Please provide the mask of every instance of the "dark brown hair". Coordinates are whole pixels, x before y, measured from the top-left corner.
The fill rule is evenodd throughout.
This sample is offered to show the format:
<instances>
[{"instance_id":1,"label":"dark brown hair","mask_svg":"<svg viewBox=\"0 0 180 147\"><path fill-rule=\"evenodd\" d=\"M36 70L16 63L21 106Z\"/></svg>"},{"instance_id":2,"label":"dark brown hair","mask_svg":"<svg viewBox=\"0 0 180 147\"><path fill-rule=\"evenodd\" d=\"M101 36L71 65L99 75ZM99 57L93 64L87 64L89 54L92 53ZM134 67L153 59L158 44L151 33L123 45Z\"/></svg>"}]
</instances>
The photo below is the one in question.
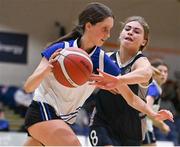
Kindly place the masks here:
<instances>
[{"instance_id":1,"label":"dark brown hair","mask_svg":"<svg viewBox=\"0 0 180 147\"><path fill-rule=\"evenodd\" d=\"M93 3L89 3L85 8L79 15L78 22L77 26L68 34L62 37L55 41L56 42L51 43L51 45L55 43L67 40L74 39L75 39L82 36L84 34L85 28L86 23L90 22L93 26L94 25L99 22L101 22L107 18L110 17L114 18L114 17L110 8L105 5L101 3L95 2L91 2Z\"/></svg>"}]
</instances>

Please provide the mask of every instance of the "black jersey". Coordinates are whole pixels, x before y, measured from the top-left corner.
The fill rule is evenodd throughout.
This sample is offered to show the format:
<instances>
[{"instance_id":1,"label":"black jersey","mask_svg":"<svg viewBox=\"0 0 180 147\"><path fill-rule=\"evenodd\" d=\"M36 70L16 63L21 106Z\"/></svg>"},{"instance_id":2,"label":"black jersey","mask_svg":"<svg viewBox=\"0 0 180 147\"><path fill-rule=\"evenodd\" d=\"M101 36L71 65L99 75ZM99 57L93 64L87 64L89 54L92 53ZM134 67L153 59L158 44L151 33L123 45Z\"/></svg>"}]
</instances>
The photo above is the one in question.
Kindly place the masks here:
<instances>
[{"instance_id":1,"label":"black jersey","mask_svg":"<svg viewBox=\"0 0 180 147\"><path fill-rule=\"evenodd\" d=\"M124 98L119 94L115 95L108 91L104 90L99 90L96 94L96 112L93 121L93 125L100 125L109 126L116 135L122 140L138 140L138 141L142 140L142 135L141 120L139 111L135 110L135 109L128 105ZM114 53L110 55L111 58L117 65L121 70L121 75L131 72L131 69L133 65L136 60L142 57L144 57L144 55L140 52L126 63L122 65L119 61L120 61L119 57L118 52ZM140 86L137 84L133 84L135 85L129 85L130 89L137 95L143 99L145 99L146 95L147 89Z\"/></svg>"}]
</instances>

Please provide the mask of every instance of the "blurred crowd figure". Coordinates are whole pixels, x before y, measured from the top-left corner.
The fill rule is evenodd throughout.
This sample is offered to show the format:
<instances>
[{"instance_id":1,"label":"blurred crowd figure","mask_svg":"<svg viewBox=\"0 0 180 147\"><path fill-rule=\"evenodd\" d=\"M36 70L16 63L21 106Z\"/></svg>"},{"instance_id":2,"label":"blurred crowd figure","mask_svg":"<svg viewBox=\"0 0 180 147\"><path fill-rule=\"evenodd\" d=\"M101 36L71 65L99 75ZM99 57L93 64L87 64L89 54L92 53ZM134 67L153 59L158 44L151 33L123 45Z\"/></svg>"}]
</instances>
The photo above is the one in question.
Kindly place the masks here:
<instances>
[{"instance_id":1,"label":"blurred crowd figure","mask_svg":"<svg viewBox=\"0 0 180 147\"><path fill-rule=\"evenodd\" d=\"M0 102L0 131L9 131L9 122L5 117L3 106L2 102L1 104Z\"/></svg>"},{"instance_id":2,"label":"blurred crowd figure","mask_svg":"<svg viewBox=\"0 0 180 147\"><path fill-rule=\"evenodd\" d=\"M2 124L3 120L5 125L5 120L7 121L6 126L8 126L8 130L7 128L6 131L11 131L9 127L9 123L7 119L5 119L4 115L4 111L3 107L5 106L9 108L9 109L14 111L14 113L20 115L20 117L24 118L26 113L27 109L31 102L32 101L33 93L28 93L28 94L24 92L24 90L20 87L16 86L0 85L0 121L1 119L0 123ZM22 126L19 131L25 131ZM2 130L1 127L0 125L0 130Z\"/></svg>"},{"instance_id":3,"label":"blurred crowd figure","mask_svg":"<svg viewBox=\"0 0 180 147\"><path fill-rule=\"evenodd\" d=\"M154 126L155 131L155 135L157 139L157 140L164 141L171 141L175 144L173 145L180 145L180 110L180 81L178 80L175 81L169 80L162 86L163 90L161 98L162 99L160 105L160 109L164 109L164 108L169 110L173 113L174 117L174 123L173 123L169 121L165 121L165 123L169 126L170 130L170 132L166 133L164 133L159 129L155 127Z\"/></svg>"}]
</instances>

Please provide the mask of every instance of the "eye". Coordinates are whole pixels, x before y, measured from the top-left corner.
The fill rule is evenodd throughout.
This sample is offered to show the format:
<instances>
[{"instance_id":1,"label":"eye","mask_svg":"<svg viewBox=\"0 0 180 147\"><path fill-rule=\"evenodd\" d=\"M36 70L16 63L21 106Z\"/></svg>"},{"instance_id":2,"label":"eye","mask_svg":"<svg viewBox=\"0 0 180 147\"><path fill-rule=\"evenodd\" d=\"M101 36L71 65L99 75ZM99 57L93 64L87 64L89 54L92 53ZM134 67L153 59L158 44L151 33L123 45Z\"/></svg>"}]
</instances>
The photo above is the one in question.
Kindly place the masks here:
<instances>
[{"instance_id":1,"label":"eye","mask_svg":"<svg viewBox=\"0 0 180 147\"><path fill-rule=\"evenodd\" d=\"M136 34L140 34L142 32L138 29L134 29L134 31Z\"/></svg>"},{"instance_id":2,"label":"eye","mask_svg":"<svg viewBox=\"0 0 180 147\"><path fill-rule=\"evenodd\" d=\"M131 29L131 27L129 26L125 26L125 28L123 28L127 31L130 31Z\"/></svg>"},{"instance_id":3,"label":"eye","mask_svg":"<svg viewBox=\"0 0 180 147\"><path fill-rule=\"evenodd\" d=\"M110 33L110 29L109 29L106 27L104 27L103 30L104 33Z\"/></svg>"}]
</instances>

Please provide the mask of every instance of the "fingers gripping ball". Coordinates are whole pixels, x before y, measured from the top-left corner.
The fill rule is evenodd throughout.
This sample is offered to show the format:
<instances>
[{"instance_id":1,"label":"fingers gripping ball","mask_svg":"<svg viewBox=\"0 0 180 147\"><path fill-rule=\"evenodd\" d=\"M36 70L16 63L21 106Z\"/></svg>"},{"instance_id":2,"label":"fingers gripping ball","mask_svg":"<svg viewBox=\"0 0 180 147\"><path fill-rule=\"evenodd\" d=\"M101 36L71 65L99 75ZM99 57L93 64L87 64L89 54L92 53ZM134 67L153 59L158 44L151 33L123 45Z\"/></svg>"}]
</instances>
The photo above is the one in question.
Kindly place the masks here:
<instances>
[{"instance_id":1,"label":"fingers gripping ball","mask_svg":"<svg viewBox=\"0 0 180 147\"><path fill-rule=\"evenodd\" d=\"M93 65L91 60L88 54L83 50L79 48L71 47L67 48L66 48L61 51L59 56L57 56L57 62L56 60L53 64L53 73L57 81L61 84L67 87L76 87L82 85L87 82L87 81L93 70Z\"/></svg>"}]
</instances>

